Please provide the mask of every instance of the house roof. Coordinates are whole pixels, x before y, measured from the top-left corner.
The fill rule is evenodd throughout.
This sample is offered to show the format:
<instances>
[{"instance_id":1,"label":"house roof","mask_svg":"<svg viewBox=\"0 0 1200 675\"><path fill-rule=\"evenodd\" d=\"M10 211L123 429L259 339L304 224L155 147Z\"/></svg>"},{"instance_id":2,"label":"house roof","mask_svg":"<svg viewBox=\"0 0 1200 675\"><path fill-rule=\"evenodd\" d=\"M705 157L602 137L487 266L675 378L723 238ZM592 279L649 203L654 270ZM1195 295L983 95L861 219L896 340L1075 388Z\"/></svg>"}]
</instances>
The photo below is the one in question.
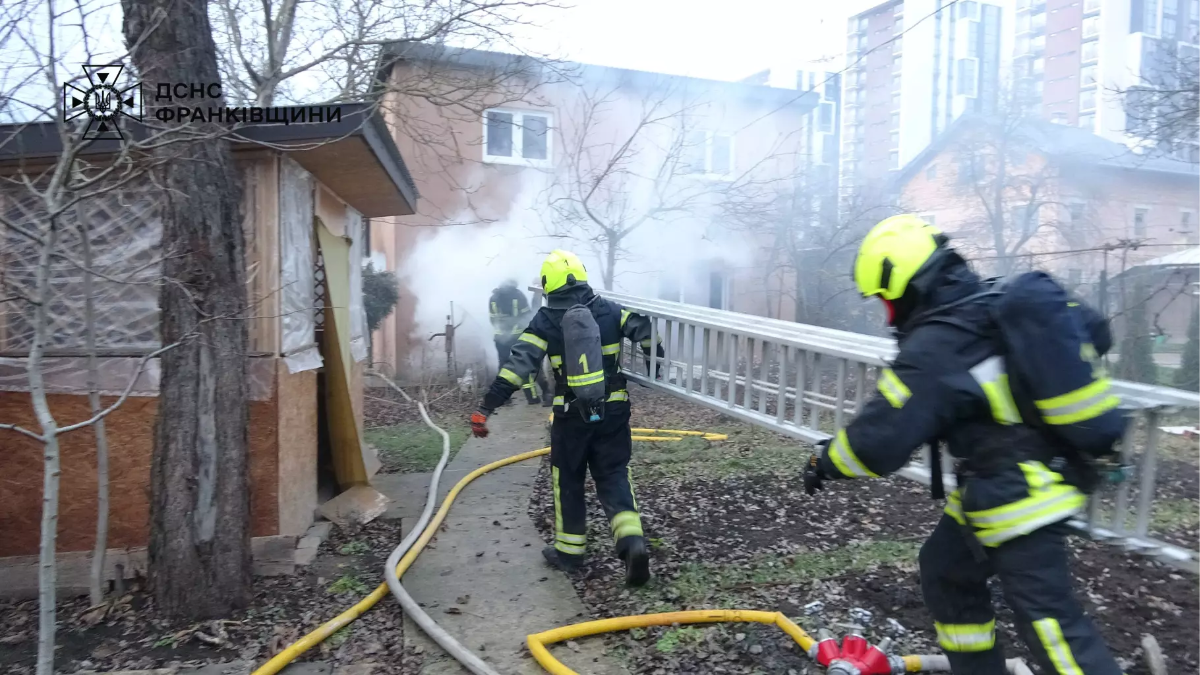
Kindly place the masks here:
<instances>
[{"instance_id":1,"label":"house roof","mask_svg":"<svg viewBox=\"0 0 1200 675\"><path fill-rule=\"evenodd\" d=\"M1171 158L1141 155L1135 153L1125 146L1074 126L1058 124L1039 119L1032 119L1021 123L1020 132L1030 144L1048 157L1066 164L1083 165L1119 170L1148 172L1195 178L1200 176L1200 166ZM945 150L966 130L989 122L988 117L973 114L960 117L928 146L900 170L893 182L893 187L898 189L908 182L931 161Z\"/></svg>"},{"instance_id":2,"label":"house roof","mask_svg":"<svg viewBox=\"0 0 1200 675\"><path fill-rule=\"evenodd\" d=\"M323 106L341 108L341 119L335 122L292 124L247 123L238 127L229 136L235 152L267 147L283 150L344 201L368 218L413 214L418 196L416 185L376 106L370 103L356 102ZM0 125L0 168L50 164L59 157L62 145L55 122ZM116 154L121 148L120 140L95 140L83 148L81 155L95 157ZM134 123L125 128L133 138L146 138L151 130L145 125ZM278 106L289 113L309 106Z\"/></svg>"},{"instance_id":3,"label":"house roof","mask_svg":"<svg viewBox=\"0 0 1200 675\"><path fill-rule=\"evenodd\" d=\"M1200 267L1200 247L1195 247L1166 255L1138 265L1136 267Z\"/></svg>"},{"instance_id":4,"label":"house roof","mask_svg":"<svg viewBox=\"0 0 1200 675\"><path fill-rule=\"evenodd\" d=\"M815 107L819 101L820 92L803 92L747 82L733 82L587 64L575 62L543 61L533 57L493 51L448 47L418 43L396 43L384 45L377 68L378 82L385 82L393 66L400 61L435 62L467 68L509 69L515 72L527 72L577 83L586 82L604 82L608 84L651 89L661 88L664 77L691 88L702 88L725 97L737 96L737 100L797 108L803 112Z\"/></svg>"}]
</instances>

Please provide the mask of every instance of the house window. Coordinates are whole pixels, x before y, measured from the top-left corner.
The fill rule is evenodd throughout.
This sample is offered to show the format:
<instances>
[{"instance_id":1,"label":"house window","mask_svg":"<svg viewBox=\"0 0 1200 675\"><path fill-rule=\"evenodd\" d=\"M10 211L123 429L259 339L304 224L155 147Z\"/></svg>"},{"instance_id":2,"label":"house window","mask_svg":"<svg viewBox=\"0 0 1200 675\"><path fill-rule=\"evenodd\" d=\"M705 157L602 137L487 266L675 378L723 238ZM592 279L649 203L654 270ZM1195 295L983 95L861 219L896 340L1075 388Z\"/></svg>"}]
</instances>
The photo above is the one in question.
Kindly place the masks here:
<instances>
[{"instance_id":1,"label":"house window","mask_svg":"<svg viewBox=\"0 0 1200 675\"><path fill-rule=\"evenodd\" d=\"M727 283L724 273L717 271L710 272L710 285L709 300L708 307L716 309L726 309Z\"/></svg>"},{"instance_id":2,"label":"house window","mask_svg":"<svg viewBox=\"0 0 1200 675\"><path fill-rule=\"evenodd\" d=\"M892 43L893 49L893 53L898 54L902 51L902 36L898 36L893 39Z\"/></svg>"},{"instance_id":3,"label":"house window","mask_svg":"<svg viewBox=\"0 0 1200 675\"><path fill-rule=\"evenodd\" d=\"M897 35L902 34L903 30L904 23L902 18L898 17L894 20L893 29L893 33Z\"/></svg>"},{"instance_id":4,"label":"house window","mask_svg":"<svg viewBox=\"0 0 1200 675\"><path fill-rule=\"evenodd\" d=\"M1068 211L1070 220L1070 224L1073 230L1082 225L1085 215L1085 204L1080 202L1073 202L1068 204Z\"/></svg>"},{"instance_id":5,"label":"house window","mask_svg":"<svg viewBox=\"0 0 1200 675\"><path fill-rule=\"evenodd\" d=\"M1093 112L1088 114L1080 114L1078 122L1078 126L1083 129L1094 132L1095 126L1095 115Z\"/></svg>"},{"instance_id":6,"label":"house window","mask_svg":"<svg viewBox=\"0 0 1200 675\"><path fill-rule=\"evenodd\" d=\"M1051 113L1051 122L1055 124L1061 124L1065 125L1068 121L1067 117L1067 113L1059 111Z\"/></svg>"},{"instance_id":7,"label":"house window","mask_svg":"<svg viewBox=\"0 0 1200 675\"><path fill-rule=\"evenodd\" d=\"M1085 39L1099 36L1100 21L1099 23L1100 17L1096 16L1093 16L1083 19L1083 36Z\"/></svg>"},{"instance_id":8,"label":"house window","mask_svg":"<svg viewBox=\"0 0 1200 675\"><path fill-rule=\"evenodd\" d=\"M1101 0L1085 0L1084 5L1084 9L1085 13L1090 13L1095 11L1099 11L1101 6Z\"/></svg>"},{"instance_id":9,"label":"house window","mask_svg":"<svg viewBox=\"0 0 1200 675\"><path fill-rule=\"evenodd\" d=\"M1030 65L1032 75L1039 76L1043 74L1045 65L1045 58L1039 57L1032 60Z\"/></svg>"},{"instance_id":10,"label":"house window","mask_svg":"<svg viewBox=\"0 0 1200 675\"><path fill-rule=\"evenodd\" d=\"M1143 20L1143 32L1149 35L1157 35L1158 14L1157 7L1157 0L1143 0L1143 7L1144 11Z\"/></svg>"},{"instance_id":11,"label":"house window","mask_svg":"<svg viewBox=\"0 0 1200 675\"><path fill-rule=\"evenodd\" d=\"M1081 78L1080 87L1094 87L1097 83L1096 74L1097 76L1097 67L1093 65L1081 67L1080 76Z\"/></svg>"},{"instance_id":12,"label":"house window","mask_svg":"<svg viewBox=\"0 0 1200 675\"><path fill-rule=\"evenodd\" d=\"M819 131L823 133L832 133L833 129L834 113L834 107L832 102L822 102L819 107Z\"/></svg>"},{"instance_id":13,"label":"house window","mask_svg":"<svg viewBox=\"0 0 1200 675\"><path fill-rule=\"evenodd\" d=\"M889 167L891 170L895 170L899 169L899 152L894 150L889 153Z\"/></svg>"},{"instance_id":14,"label":"house window","mask_svg":"<svg viewBox=\"0 0 1200 675\"><path fill-rule=\"evenodd\" d=\"M1177 32L1176 20L1174 18L1164 17L1162 23L1162 36L1165 38L1174 38Z\"/></svg>"},{"instance_id":15,"label":"house window","mask_svg":"<svg viewBox=\"0 0 1200 675\"><path fill-rule=\"evenodd\" d=\"M547 114L522 111L498 110L487 110L485 114L484 137L484 162L535 165L547 165L551 157L551 129L550 118Z\"/></svg>"},{"instance_id":16,"label":"house window","mask_svg":"<svg viewBox=\"0 0 1200 675\"><path fill-rule=\"evenodd\" d=\"M899 131L891 131L890 134L890 148L898 148L900 137Z\"/></svg>"},{"instance_id":17,"label":"house window","mask_svg":"<svg viewBox=\"0 0 1200 675\"><path fill-rule=\"evenodd\" d=\"M1144 237L1146 233L1146 222L1149 209L1142 207L1138 207L1134 209L1133 235L1136 237Z\"/></svg>"},{"instance_id":18,"label":"house window","mask_svg":"<svg viewBox=\"0 0 1200 675\"><path fill-rule=\"evenodd\" d=\"M890 116L890 128L894 129L898 129L900 122L900 112L893 112Z\"/></svg>"},{"instance_id":19,"label":"house window","mask_svg":"<svg viewBox=\"0 0 1200 675\"><path fill-rule=\"evenodd\" d=\"M1094 110L1096 106L1096 92L1093 88L1089 90L1084 90L1080 92L1079 107L1081 111L1086 110Z\"/></svg>"},{"instance_id":20,"label":"house window","mask_svg":"<svg viewBox=\"0 0 1200 675\"><path fill-rule=\"evenodd\" d=\"M937 164L930 164L927 168L925 172L925 178L931 180L937 177Z\"/></svg>"},{"instance_id":21,"label":"house window","mask_svg":"<svg viewBox=\"0 0 1200 675\"><path fill-rule=\"evenodd\" d=\"M957 60L956 87L956 94L966 96L973 97L977 95L977 82L976 78L978 66L978 60L971 58L965 58Z\"/></svg>"},{"instance_id":22,"label":"house window","mask_svg":"<svg viewBox=\"0 0 1200 675\"><path fill-rule=\"evenodd\" d=\"M1081 61L1085 63L1094 62L1098 60L1099 44L1097 41L1084 42L1081 49Z\"/></svg>"},{"instance_id":23,"label":"house window","mask_svg":"<svg viewBox=\"0 0 1200 675\"><path fill-rule=\"evenodd\" d=\"M902 55L896 55L893 60L892 67L893 65L892 71L898 75L901 72L903 60Z\"/></svg>"},{"instance_id":24,"label":"house window","mask_svg":"<svg viewBox=\"0 0 1200 675\"><path fill-rule=\"evenodd\" d=\"M958 18L965 18L978 21L980 17L979 3L974 0L961 0L958 5Z\"/></svg>"},{"instance_id":25,"label":"house window","mask_svg":"<svg viewBox=\"0 0 1200 675\"><path fill-rule=\"evenodd\" d=\"M689 133L687 143L684 149L684 173L701 174L717 177L729 176L733 171L733 137L729 134L706 131L694 131Z\"/></svg>"}]
</instances>

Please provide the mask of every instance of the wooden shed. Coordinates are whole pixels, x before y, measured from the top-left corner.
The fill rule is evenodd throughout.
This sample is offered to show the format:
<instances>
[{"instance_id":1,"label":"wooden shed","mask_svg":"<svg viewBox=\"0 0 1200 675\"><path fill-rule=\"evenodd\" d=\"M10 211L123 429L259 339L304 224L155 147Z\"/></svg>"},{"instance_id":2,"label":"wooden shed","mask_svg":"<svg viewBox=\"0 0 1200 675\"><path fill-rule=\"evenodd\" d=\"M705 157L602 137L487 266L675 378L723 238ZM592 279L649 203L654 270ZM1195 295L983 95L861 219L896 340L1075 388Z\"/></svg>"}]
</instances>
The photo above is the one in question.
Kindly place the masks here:
<instances>
[{"instance_id":1,"label":"wooden shed","mask_svg":"<svg viewBox=\"0 0 1200 675\"><path fill-rule=\"evenodd\" d=\"M234 156L244 181L244 217L248 294L256 309L248 318L251 350L248 361L252 531L256 550L285 548L310 527L320 499L368 481L378 463L362 442L362 379L368 355L366 322L362 299L362 262L369 253L369 218L413 214L416 197L414 183L378 112L368 104L342 104L340 121L313 124L245 126L235 136ZM157 206L160 189L147 177L81 203L74 215L80 226L63 228L61 248L70 251L86 242L95 274L83 279L79 266L61 260L51 266L55 296L49 312L52 329L43 370L53 413L61 426L90 418L88 373L93 372L106 405L134 381L131 397L106 419L110 459L109 569L123 563L127 577L143 569L148 538L149 476L159 379L158 362L142 358L159 347L158 278L161 232ZM42 206L22 179L37 180L59 156L57 129L50 124L0 126L0 300L0 351L0 421L37 429L25 366L32 335L32 304L13 297L33 279L37 261L31 242L3 222L37 225ZM43 473L42 449L37 442L11 431L0 430L0 593L21 594L35 588ZM94 544L97 481L94 432L88 427L63 435L59 535L62 585L75 589ZM116 141L96 141L86 148L86 161L100 166L119 149ZM83 302L90 295L95 308L94 329L87 330ZM91 334L98 360L94 372L88 368L87 336Z\"/></svg>"}]
</instances>

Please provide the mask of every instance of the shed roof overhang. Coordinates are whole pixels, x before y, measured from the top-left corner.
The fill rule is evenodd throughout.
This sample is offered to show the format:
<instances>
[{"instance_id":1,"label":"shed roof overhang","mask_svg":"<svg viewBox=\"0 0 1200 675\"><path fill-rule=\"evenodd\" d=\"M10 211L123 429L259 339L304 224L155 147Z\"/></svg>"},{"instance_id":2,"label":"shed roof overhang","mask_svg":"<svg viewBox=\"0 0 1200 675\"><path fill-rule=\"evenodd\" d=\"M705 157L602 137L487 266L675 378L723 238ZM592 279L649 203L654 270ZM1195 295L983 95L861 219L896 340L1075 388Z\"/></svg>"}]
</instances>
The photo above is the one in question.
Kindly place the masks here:
<instances>
[{"instance_id":1,"label":"shed roof overhang","mask_svg":"<svg viewBox=\"0 0 1200 675\"><path fill-rule=\"evenodd\" d=\"M300 124L246 124L232 128L229 136L235 155L265 148L279 150L295 160L341 199L367 217L413 215L418 197L416 186L376 106L371 103L347 103L321 107L342 110L338 121ZM52 165L63 148L54 122L0 125L0 168L19 171ZM80 153L90 159L100 159L121 152L121 140L97 140L89 143ZM130 124L127 129L131 138L146 138L151 131L145 126ZM281 107L287 113L312 106Z\"/></svg>"}]
</instances>

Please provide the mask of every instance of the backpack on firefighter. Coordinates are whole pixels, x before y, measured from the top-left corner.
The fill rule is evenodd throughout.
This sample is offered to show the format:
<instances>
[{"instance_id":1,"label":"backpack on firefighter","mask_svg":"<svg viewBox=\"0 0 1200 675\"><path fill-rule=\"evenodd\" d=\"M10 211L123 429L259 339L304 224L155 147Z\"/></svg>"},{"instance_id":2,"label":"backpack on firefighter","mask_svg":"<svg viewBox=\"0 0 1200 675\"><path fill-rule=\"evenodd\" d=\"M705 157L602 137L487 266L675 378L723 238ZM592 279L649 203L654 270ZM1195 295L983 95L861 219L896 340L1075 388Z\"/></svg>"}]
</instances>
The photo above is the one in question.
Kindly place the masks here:
<instances>
[{"instance_id":1,"label":"backpack on firefighter","mask_svg":"<svg viewBox=\"0 0 1200 675\"><path fill-rule=\"evenodd\" d=\"M1021 421L1056 441L1052 446L1063 450L1062 459L1071 467L1081 490L1090 494L1103 479L1122 480L1126 469L1112 463L1117 452L1111 442L1115 425L1126 423L1116 409L1120 399L1110 391L1110 382L1099 359L1111 348L1111 335L1106 320L1096 311L1074 298L1045 272L1030 272L1005 280L992 282L990 313L1002 347L1009 387Z\"/></svg>"},{"instance_id":2,"label":"backpack on firefighter","mask_svg":"<svg viewBox=\"0 0 1200 675\"><path fill-rule=\"evenodd\" d=\"M561 322L564 350L563 366L568 387L575 397L574 404L587 422L598 422L603 419L606 396L606 386L600 329L589 307L577 303L564 313Z\"/></svg>"}]
</instances>

